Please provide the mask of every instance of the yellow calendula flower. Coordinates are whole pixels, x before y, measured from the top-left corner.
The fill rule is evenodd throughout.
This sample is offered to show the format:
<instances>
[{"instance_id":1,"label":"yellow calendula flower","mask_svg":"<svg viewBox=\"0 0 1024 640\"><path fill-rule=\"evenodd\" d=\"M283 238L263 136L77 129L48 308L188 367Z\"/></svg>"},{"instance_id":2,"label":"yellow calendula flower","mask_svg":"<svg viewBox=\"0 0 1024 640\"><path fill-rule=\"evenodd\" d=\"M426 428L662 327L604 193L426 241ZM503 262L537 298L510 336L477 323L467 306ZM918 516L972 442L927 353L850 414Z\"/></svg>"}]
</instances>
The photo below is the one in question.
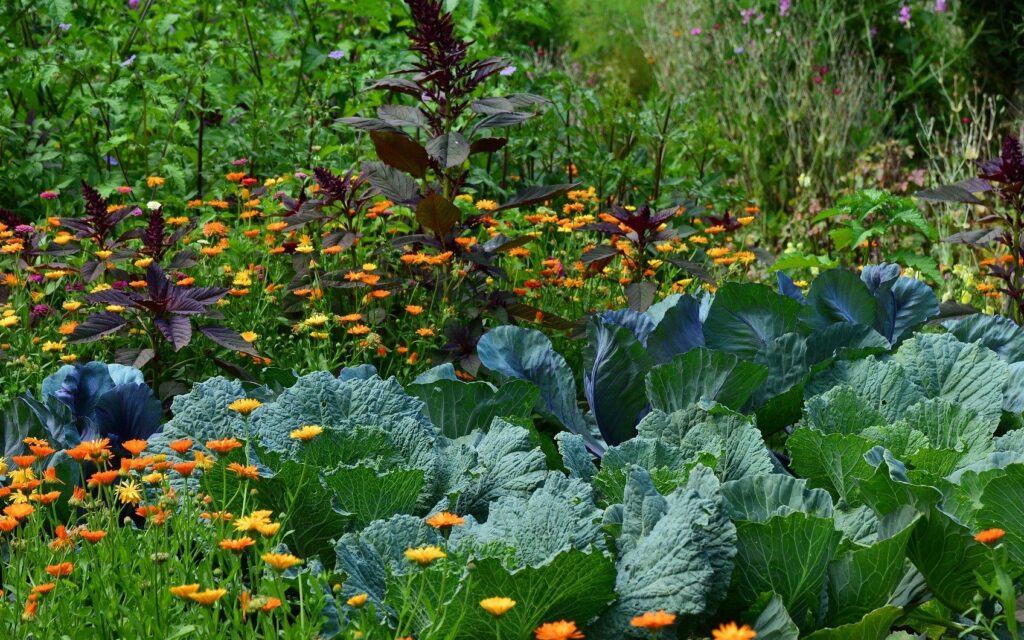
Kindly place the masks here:
<instances>
[{"instance_id":1,"label":"yellow calendula flower","mask_svg":"<svg viewBox=\"0 0 1024 640\"><path fill-rule=\"evenodd\" d=\"M505 597L491 597L483 600L479 603L482 608L494 617L501 617L510 610L517 604L515 600Z\"/></svg>"},{"instance_id":2,"label":"yellow calendula flower","mask_svg":"<svg viewBox=\"0 0 1024 640\"><path fill-rule=\"evenodd\" d=\"M323 433L324 429L320 426L316 425L307 425L297 429L290 431L290 438L296 440L303 442L307 442Z\"/></svg>"},{"instance_id":3,"label":"yellow calendula flower","mask_svg":"<svg viewBox=\"0 0 1024 640\"><path fill-rule=\"evenodd\" d=\"M169 588L170 593L176 597L184 599L187 599L190 595L198 592L200 588L200 584L185 584L172 587Z\"/></svg>"},{"instance_id":4,"label":"yellow calendula flower","mask_svg":"<svg viewBox=\"0 0 1024 640\"><path fill-rule=\"evenodd\" d=\"M204 606L210 606L213 604L227 593L226 589L220 588L222 589L212 589L200 592L191 593L186 597Z\"/></svg>"},{"instance_id":5,"label":"yellow calendula flower","mask_svg":"<svg viewBox=\"0 0 1024 640\"><path fill-rule=\"evenodd\" d=\"M67 301L62 304L62 308L66 311L71 312L77 311L82 305L82 301Z\"/></svg>"},{"instance_id":6,"label":"yellow calendula flower","mask_svg":"<svg viewBox=\"0 0 1024 640\"><path fill-rule=\"evenodd\" d=\"M149 257L145 257L147 258L142 258L137 260L133 263L135 267L142 269L148 268L149 265L153 263L153 258Z\"/></svg>"},{"instance_id":7,"label":"yellow calendula flower","mask_svg":"<svg viewBox=\"0 0 1024 640\"><path fill-rule=\"evenodd\" d=\"M137 504L142 501L142 490L140 485L133 479L120 482L114 489L115 493L122 504Z\"/></svg>"},{"instance_id":8,"label":"yellow calendula flower","mask_svg":"<svg viewBox=\"0 0 1024 640\"><path fill-rule=\"evenodd\" d=\"M20 322L20 317L11 315L0 319L0 327L7 328L12 327L16 325Z\"/></svg>"},{"instance_id":9,"label":"yellow calendula flower","mask_svg":"<svg viewBox=\"0 0 1024 640\"><path fill-rule=\"evenodd\" d=\"M43 352L59 352L63 350L66 346L64 342L58 342L48 341L43 344L42 349Z\"/></svg>"},{"instance_id":10,"label":"yellow calendula flower","mask_svg":"<svg viewBox=\"0 0 1024 640\"><path fill-rule=\"evenodd\" d=\"M255 332L249 331L245 331L240 334L243 340L249 343L253 343L257 340L259 336Z\"/></svg>"},{"instance_id":11,"label":"yellow calendula flower","mask_svg":"<svg viewBox=\"0 0 1024 640\"><path fill-rule=\"evenodd\" d=\"M367 602L368 598L368 594L364 593L360 593L349 598L346 602L350 606L356 608L360 608Z\"/></svg>"},{"instance_id":12,"label":"yellow calendula flower","mask_svg":"<svg viewBox=\"0 0 1024 640\"><path fill-rule=\"evenodd\" d=\"M246 416L250 414L257 409L262 406L261 402L253 398L243 398L234 401L228 405L228 409Z\"/></svg>"},{"instance_id":13,"label":"yellow calendula flower","mask_svg":"<svg viewBox=\"0 0 1024 640\"><path fill-rule=\"evenodd\" d=\"M290 554L266 553L261 556L264 561L276 571L282 572L292 567L302 563L302 559Z\"/></svg>"},{"instance_id":14,"label":"yellow calendula flower","mask_svg":"<svg viewBox=\"0 0 1024 640\"><path fill-rule=\"evenodd\" d=\"M405 549L404 554L407 559L422 566L426 566L439 559L446 558L447 554L437 546L426 546L422 547Z\"/></svg>"}]
</instances>

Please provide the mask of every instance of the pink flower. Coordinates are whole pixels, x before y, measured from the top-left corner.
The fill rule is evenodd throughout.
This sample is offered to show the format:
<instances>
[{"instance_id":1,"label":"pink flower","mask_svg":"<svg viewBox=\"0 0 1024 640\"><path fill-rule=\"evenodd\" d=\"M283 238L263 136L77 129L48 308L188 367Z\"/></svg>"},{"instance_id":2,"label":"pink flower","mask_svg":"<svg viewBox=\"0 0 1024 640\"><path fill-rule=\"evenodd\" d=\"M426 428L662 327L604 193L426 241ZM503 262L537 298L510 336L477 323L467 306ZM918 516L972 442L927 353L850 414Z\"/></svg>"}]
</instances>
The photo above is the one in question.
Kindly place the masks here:
<instances>
[{"instance_id":1,"label":"pink flower","mask_svg":"<svg viewBox=\"0 0 1024 640\"><path fill-rule=\"evenodd\" d=\"M934 9L936 12L941 13L947 10L947 0L935 0Z\"/></svg>"},{"instance_id":2,"label":"pink flower","mask_svg":"<svg viewBox=\"0 0 1024 640\"><path fill-rule=\"evenodd\" d=\"M838 87L834 87L832 91L833 95L839 96L843 93L842 89Z\"/></svg>"},{"instance_id":3,"label":"pink flower","mask_svg":"<svg viewBox=\"0 0 1024 640\"><path fill-rule=\"evenodd\" d=\"M53 200L58 199L59 195L56 191L47 190L40 193L39 195L40 199Z\"/></svg>"},{"instance_id":4,"label":"pink flower","mask_svg":"<svg viewBox=\"0 0 1024 640\"><path fill-rule=\"evenodd\" d=\"M907 5L903 5L900 10L898 17L898 21L909 28L911 17L911 8Z\"/></svg>"},{"instance_id":5,"label":"pink flower","mask_svg":"<svg viewBox=\"0 0 1024 640\"><path fill-rule=\"evenodd\" d=\"M701 27L695 27L690 30L690 35L694 36L698 36L702 34L702 32L703 32Z\"/></svg>"},{"instance_id":6,"label":"pink flower","mask_svg":"<svg viewBox=\"0 0 1024 640\"><path fill-rule=\"evenodd\" d=\"M118 186L117 189L118 193L124 195L125 195L133 192L132 187L128 186Z\"/></svg>"}]
</instances>

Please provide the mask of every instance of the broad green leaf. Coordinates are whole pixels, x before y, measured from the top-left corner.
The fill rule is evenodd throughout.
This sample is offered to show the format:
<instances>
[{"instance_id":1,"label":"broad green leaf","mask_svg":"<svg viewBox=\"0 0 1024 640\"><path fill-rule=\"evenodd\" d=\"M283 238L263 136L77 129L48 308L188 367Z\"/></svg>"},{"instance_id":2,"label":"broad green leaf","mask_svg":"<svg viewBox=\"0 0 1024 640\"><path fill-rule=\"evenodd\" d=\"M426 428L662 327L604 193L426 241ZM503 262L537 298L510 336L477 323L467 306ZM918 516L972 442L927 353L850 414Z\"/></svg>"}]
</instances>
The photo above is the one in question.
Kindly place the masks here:
<instances>
[{"instance_id":1,"label":"broad green leaf","mask_svg":"<svg viewBox=\"0 0 1024 640\"><path fill-rule=\"evenodd\" d=\"M854 623L875 609L886 605L905 573L906 548L916 522L910 524L894 535L864 548L850 550L835 560L829 568L828 591L828 626L838 626Z\"/></svg>"},{"instance_id":2,"label":"broad green leaf","mask_svg":"<svg viewBox=\"0 0 1024 640\"><path fill-rule=\"evenodd\" d=\"M485 382L464 382L456 380L436 380L428 383L408 385L409 393L421 399L433 424L451 439L467 435L475 430L486 430L495 417L530 417L539 397L539 390L532 384L523 380L511 380L496 388Z\"/></svg>"},{"instance_id":3,"label":"broad green leaf","mask_svg":"<svg viewBox=\"0 0 1024 640\"><path fill-rule=\"evenodd\" d=\"M825 434L836 434L855 435L872 426L887 424L887 419L881 412L865 405L864 400L853 387L844 384L833 387L821 394L808 399L805 404L802 424Z\"/></svg>"},{"instance_id":4,"label":"broad green leaf","mask_svg":"<svg viewBox=\"0 0 1024 640\"><path fill-rule=\"evenodd\" d=\"M619 638L630 630L629 619L647 611L663 609L683 616L699 614L716 606L724 596L733 565L736 541L735 528L723 511L718 482L708 468L698 467L692 474L687 485L666 496L666 512L646 535L639 539L629 551L619 556L615 589L619 599L603 613L596 626L605 637Z\"/></svg>"},{"instance_id":5,"label":"broad green leaf","mask_svg":"<svg viewBox=\"0 0 1024 640\"><path fill-rule=\"evenodd\" d=\"M723 484L722 491L727 510L731 518L738 521L765 522L776 517L785 516L795 512L810 514L822 519L830 519L832 515L832 501L828 493L820 489L808 488L806 480L795 478L786 474L772 474L760 476L752 476Z\"/></svg>"},{"instance_id":6,"label":"broad green leaf","mask_svg":"<svg viewBox=\"0 0 1024 640\"><path fill-rule=\"evenodd\" d=\"M974 517L979 529L999 528L1007 532L1002 541L1014 563L1024 563L1024 495L1024 464L1015 464L1006 468L1004 473L993 478L986 484L980 498L981 506Z\"/></svg>"},{"instance_id":7,"label":"broad green leaf","mask_svg":"<svg viewBox=\"0 0 1024 640\"><path fill-rule=\"evenodd\" d=\"M533 630L545 622L563 619L578 621L581 626L601 612L614 598L615 568L612 559L598 551L585 552L579 549L569 549L543 564L510 571L497 560L489 558L474 561L474 565L449 604L445 606L443 622L453 626L456 638L471 640L496 637L499 631L502 638L531 638ZM493 618L478 605L481 600L499 595L514 599L517 605L499 619ZM447 637L450 628L441 628Z\"/></svg>"},{"instance_id":8,"label":"broad green leaf","mask_svg":"<svg viewBox=\"0 0 1024 640\"><path fill-rule=\"evenodd\" d=\"M831 366L812 378L805 388L805 394L809 397L822 393L834 387L844 385L853 388L862 399L865 410L872 410L883 415L888 423L898 420L909 407L925 399L925 395L899 363L891 360L881 361L869 357L863 360L834 362Z\"/></svg>"},{"instance_id":9,"label":"broad green leaf","mask_svg":"<svg viewBox=\"0 0 1024 640\"><path fill-rule=\"evenodd\" d=\"M981 414L998 415L1001 410L1004 386L1009 374L1007 365L992 351L977 343L967 344L960 342L952 334L919 334L903 344L894 358L907 373L908 378L921 388L928 398L941 398L975 411Z\"/></svg>"},{"instance_id":10,"label":"broad green leaf","mask_svg":"<svg viewBox=\"0 0 1024 640\"><path fill-rule=\"evenodd\" d=\"M797 625L803 629L813 628L820 614L822 592L829 568L843 535L835 530L831 519L794 511L787 515L773 517L763 522L741 521L737 523L737 551L732 586L736 596L741 602L753 602L762 592L774 592L780 596Z\"/></svg>"},{"instance_id":11,"label":"broad green leaf","mask_svg":"<svg viewBox=\"0 0 1024 640\"><path fill-rule=\"evenodd\" d=\"M821 629L805 637L809 640L883 640L888 636L890 628L904 614L901 608L894 606L884 606L863 616L860 620L834 628Z\"/></svg>"},{"instance_id":12,"label":"broad green leaf","mask_svg":"<svg viewBox=\"0 0 1024 640\"><path fill-rule=\"evenodd\" d=\"M669 413L682 410L700 401L714 401L734 409L740 409L767 377L767 369L761 365L741 360L729 353L699 348L674 357L669 363L653 367L647 376L647 395L653 408Z\"/></svg>"},{"instance_id":13,"label":"broad green leaf","mask_svg":"<svg viewBox=\"0 0 1024 640\"><path fill-rule=\"evenodd\" d=\"M761 612L752 626L757 633L757 638L761 640L799 640L799 630L786 609L781 597L773 593L767 605Z\"/></svg>"},{"instance_id":14,"label":"broad green leaf","mask_svg":"<svg viewBox=\"0 0 1024 640\"><path fill-rule=\"evenodd\" d=\"M611 445L619 444L635 435L636 424L647 405L647 398L644 392L644 381L653 363L645 348L628 328L603 322L598 318L594 318L587 324L587 342L583 349L584 369L583 377L584 393L590 406L592 415L605 441Z\"/></svg>"},{"instance_id":15,"label":"broad green leaf","mask_svg":"<svg viewBox=\"0 0 1024 640\"><path fill-rule=\"evenodd\" d=\"M414 512L424 487L424 472L419 469L395 469L379 472L364 466L347 467L343 466L324 474L324 483L333 492L334 508L341 514L347 516L355 527L363 527L375 520L388 518L397 514L410 514Z\"/></svg>"},{"instance_id":16,"label":"broad green leaf","mask_svg":"<svg viewBox=\"0 0 1024 640\"><path fill-rule=\"evenodd\" d=\"M796 330L798 317L803 305L790 298L776 293L766 286L758 284L727 283L718 288L704 323L705 344L709 348L728 352L748 360L753 359L771 340Z\"/></svg>"},{"instance_id":17,"label":"broad green leaf","mask_svg":"<svg viewBox=\"0 0 1024 640\"><path fill-rule=\"evenodd\" d=\"M800 476L807 479L810 486L825 489L837 500L842 500L846 506L855 506L861 504L857 480L869 477L875 470L865 461L864 456L873 446L872 442L859 436L837 433L825 434L815 429L799 428L791 435L786 444L790 452L792 460L791 467Z\"/></svg>"},{"instance_id":18,"label":"broad green leaf","mask_svg":"<svg viewBox=\"0 0 1024 640\"><path fill-rule=\"evenodd\" d=\"M961 342L968 343L978 342L993 351L1007 362L1012 363L1024 361L1024 329L1008 318L997 315L989 315L980 313L954 320L949 320L944 323L948 331L957 337Z\"/></svg>"},{"instance_id":19,"label":"broad green leaf","mask_svg":"<svg viewBox=\"0 0 1024 640\"><path fill-rule=\"evenodd\" d=\"M814 280L807 296L806 303L801 314L801 319L815 330L822 330L837 322L870 325L874 322L877 309L877 304L867 287L858 276L851 272L841 269L834 269L823 273Z\"/></svg>"}]
</instances>

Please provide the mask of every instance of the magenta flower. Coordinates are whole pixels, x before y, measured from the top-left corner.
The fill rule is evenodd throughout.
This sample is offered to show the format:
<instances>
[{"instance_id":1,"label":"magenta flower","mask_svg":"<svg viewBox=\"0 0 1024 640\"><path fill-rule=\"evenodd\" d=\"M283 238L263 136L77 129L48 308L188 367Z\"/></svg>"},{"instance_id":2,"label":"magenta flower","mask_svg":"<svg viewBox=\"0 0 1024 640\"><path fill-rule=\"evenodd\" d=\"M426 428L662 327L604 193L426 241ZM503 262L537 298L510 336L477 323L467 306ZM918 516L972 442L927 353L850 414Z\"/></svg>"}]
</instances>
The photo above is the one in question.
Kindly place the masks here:
<instances>
[{"instance_id":1,"label":"magenta flower","mask_svg":"<svg viewBox=\"0 0 1024 640\"><path fill-rule=\"evenodd\" d=\"M133 191L132 187L128 186L122 186L124 185L116 187L119 194L124 195L131 193Z\"/></svg>"},{"instance_id":2,"label":"magenta flower","mask_svg":"<svg viewBox=\"0 0 1024 640\"><path fill-rule=\"evenodd\" d=\"M941 13L947 11L947 0L935 0L934 9L936 12Z\"/></svg>"},{"instance_id":3,"label":"magenta flower","mask_svg":"<svg viewBox=\"0 0 1024 640\"><path fill-rule=\"evenodd\" d=\"M235 166L243 166L248 163L248 158L242 157L231 162Z\"/></svg>"},{"instance_id":4,"label":"magenta flower","mask_svg":"<svg viewBox=\"0 0 1024 640\"><path fill-rule=\"evenodd\" d=\"M703 32L701 27L695 27L690 30L690 35L694 36L698 36L702 34L702 32Z\"/></svg>"},{"instance_id":5,"label":"magenta flower","mask_svg":"<svg viewBox=\"0 0 1024 640\"><path fill-rule=\"evenodd\" d=\"M904 5L901 7L897 20L902 24L908 27L910 23L911 17L911 10L908 5Z\"/></svg>"},{"instance_id":6,"label":"magenta flower","mask_svg":"<svg viewBox=\"0 0 1024 640\"><path fill-rule=\"evenodd\" d=\"M56 191L47 190L40 193L39 195L40 199L53 200L58 199L59 195Z\"/></svg>"},{"instance_id":7,"label":"magenta flower","mask_svg":"<svg viewBox=\"0 0 1024 640\"><path fill-rule=\"evenodd\" d=\"M783 17L787 15L791 7L791 0L780 0L779 5L779 15Z\"/></svg>"}]
</instances>

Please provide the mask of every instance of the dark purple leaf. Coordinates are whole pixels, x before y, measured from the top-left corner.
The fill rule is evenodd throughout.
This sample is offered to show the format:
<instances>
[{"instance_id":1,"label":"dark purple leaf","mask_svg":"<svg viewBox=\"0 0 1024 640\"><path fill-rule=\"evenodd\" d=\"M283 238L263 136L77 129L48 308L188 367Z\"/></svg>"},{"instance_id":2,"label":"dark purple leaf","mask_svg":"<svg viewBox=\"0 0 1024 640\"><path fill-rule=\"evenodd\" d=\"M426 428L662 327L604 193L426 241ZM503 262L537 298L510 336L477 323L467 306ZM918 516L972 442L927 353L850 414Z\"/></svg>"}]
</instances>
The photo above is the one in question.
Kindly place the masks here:
<instances>
[{"instance_id":1,"label":"dark purple leaf","mask_svg":"<svg viewBox=\"0 0 1024 640\"><path fill-rule=\"evenodd\" d=\"M401 130L382 120L374 118L348 117L337 120L338 124L339 123L354 127L362 130L395 133L399 133Z\"/></svg>"},{"instance_id":2,"label":"dark purple leaf","mask_svg":"<svg viewBox=\"0 0 1024 640\"><path fill-rule=\"evenodd\" d=\"M86 296L87 301L97 304L110 305L118 305L126 307L131 307L135 305L135 301L126 293L112 289L106 290L90 294Z\"/></svg>"},{"instance_id":3,"label":"dark purple leaf","mask_svg":"<svg viewBox=\"0 0 1024 640\"><path fill-rule=\"evenodd\" d=\"M960 184L953 184L951 185L945 185L916 192L914 196L919 199L932 202L945 202L958 203L981 204L983 201L976 197L973 193Z\"/></svg>"},{"instance_id":4,"label":"dark purple leaf","mask_svg":"<svg viewBox=\"0 0 1024 640\"><path fill-rule=\"evenodd\" d=\"M378 108L377 113L381 120L394 127L398 127L407 126L419 128L425 127L428 123L426 116L419 108L410 106L400 105L384 105Z\"/></svg>"},{"instance_id":5,"label":"dark purple leaf","mask_svg":"<svg viewBox=\"0 0 1024 640\"><path fill-rule=\"evenodd\" d=\"M470 145L470 155L481 153L493 153L498 151L504 147L508 142L508 138L502 137L485 137L474 140Z\"/></svg>"},{"instance_id":6,"label":"dark purple leaf","mask_svg":"<svg viewBox=\"0 0 1024 640\"><path fill-rule=\"evenodd\" d=\"M608 245L597 245L597 246L584 253L581 257L582 264L589 264L594 262L611 258L618 255L619 251L615 248Z\"/></svg>"},{"instance_id":7,"label":"dark purple leaf","mask_svg":"<svg viewBox=\"0 0 1024 640\"><path fill-rule=\"evenodd\" d=\"M373 89L382 89L407 94L419 98L423 92L423 88L418 84L410 80L399 78L388 78L376 81L370 88Z\"/></svg>"},{"instance_id":8,"label":"dark purple leaf","mask_svg":"<svg viewBox=\"0 0 1024 640\"><path fill-rule=\"evenodd\" d=\"M456 206L438 194L432 193L427 197L421 200L416 209L416 220L424 227L433 231L438 237L442 238L448 234L461 217L461 212Z\"/></svg>"},{"instance_id":9,"label":"dark purple leaf","mask_svg":"<svg viewBox=\"0 0 1024 640\"><path fill-rule=\"evenodd\" d=\"M369 133L377 154L381 161L390 166L418 178L425 177L429 162L428 154L424 147L403 133L393 133L385 131L376 130Z\"/></svg>"},{"instance_id":10,"label":"dark purple leaf","mask_svg":"<svg viewBox=\"0 0 1024 640\"><path fill-rule=\"evenodd\" d=\"M128 323L128 319L118 314L110 312L100 312L89 317L75 328L70 337L71 343L85 343L94 341L117 331Z\"/></svg>"},{"instance_id":11,"label":"dark purple leaf","mask_svg":"<svg viewBox=\"0 0 1024 640\"><path fill-rule=\"evenodd\" d=\"M529 187L518 192L510 199L496 209L501 210L532 205L546 201L565 194L569 191L578 187L580 183L574 183L570 184L545 185Z\"/></svg>"},{"instance_id":12,"label":"dark purple leaf","mask_svg":"<svg viewBox=\"0 0 1024 640\"><path fill-rule=\"evenodd\" d=\"M107 261L105 260L91 260L84 262L80 269L80 275L85 282L90 283L94 281L102 275L106 269Z\"/></svg>"},{"instance_id":13,"label":"dark purple leaf","mask_svg":"<svg viewBox=\"0 0 1024 640\"><path fill-rule=\"evenodd\" d=\"M953 244L963 244L975 246L983 246L989 244L997 239L1000 235L1001 231L997 229L982 229L978 230L965 231L954 234L944 239L944 241Z\"/></svg>"},{"instance_id":14,"label":"dark purple leaf","mask_svg":"<svg viewBox=\"0 0 1024 640\"><path fill-rule=\"evenodd\" d=\"M176 352L188 345L192 336L192 327L191 320L187 317L176 315L168 315L155 318L154 324Z\"/></svg>"},{"instance_id":15,"label":"dark purple leaf","mask_svg":"<svg viewBox=\"0 0 1024 640\"><path fill-rule=\"evenodd\" d=\"M367 162L362 165L363 171L367 173L370 183L386 197L394 202L408 205L415 204L419 200L420 192L418 183L408 175L380 162Z\"/></svg>"},{"instance_id":16,"label":"dark purple leaf","mask_svg":"<svg viewBox=\"0 0 1024 640\"><path fill-rule=\"evenodd\" d=\"M520 124L532 118L535 114L531 113L515 112L497 113L486 116L477 122L473 127L473 132L489 129L503 128Z\"/></svg>"},{"instance_id":17,"label":"dark purple leaf","mask_svg":"<svg viewBox=\"0 0 1024 640\"><path fill-rule=\"evenodd\" d=\"M179 289L185 296L205 306L213 305L227 294L228 289L221 287L196 287L186 288L184 287Z\"/></svg>"},{"instance_id":18,"label":"dark purple leaf","mask_svg":"<svg viewBox=\"0 0 1024 640\"><path fill-rule=\"evenodd\" d=\"M426 152L436 161L446 168L458 167L468 158L470 151L470 146L465 137L456 131L435 137L426 144Z\"/></svg>"},{"instance_id":19,"label":"dark purple leaf","mask_svg":"<svg viewBox=\"0 0 1024 640\"><path fill-rule=\"evenodd\" d=\"M240 334L236 331L227 327L215 325L199 326L199 331L208 338L219 345L227 349L242 352L254 356L258 356L257 352L251 344L243 339Z\"/></svg>"},{"instance_id":20,"label":"dark purple leaf","mask_svg":"<svg viewBox=\"0 0 1024 640\"><path fill-rule=\"evenodd\" d=\"M502 113L511 113L515 111L515 106L512 102L505 98L497 97L489 97L473 101L469 107L475 112L484 115L490 115Z\"/></svg>"},{"instance_id":21,"label":"dark purple leaf","mask_svg":"<svg viewBox=\"0 0 1024 640\"><path fill-rule=\"evenodd\" d=\"M652 304L657 293L658 285L655 283L647 281L625 284L625 294L629 308L641 312L646 311Z\"/></svg>"}]
</instances>

